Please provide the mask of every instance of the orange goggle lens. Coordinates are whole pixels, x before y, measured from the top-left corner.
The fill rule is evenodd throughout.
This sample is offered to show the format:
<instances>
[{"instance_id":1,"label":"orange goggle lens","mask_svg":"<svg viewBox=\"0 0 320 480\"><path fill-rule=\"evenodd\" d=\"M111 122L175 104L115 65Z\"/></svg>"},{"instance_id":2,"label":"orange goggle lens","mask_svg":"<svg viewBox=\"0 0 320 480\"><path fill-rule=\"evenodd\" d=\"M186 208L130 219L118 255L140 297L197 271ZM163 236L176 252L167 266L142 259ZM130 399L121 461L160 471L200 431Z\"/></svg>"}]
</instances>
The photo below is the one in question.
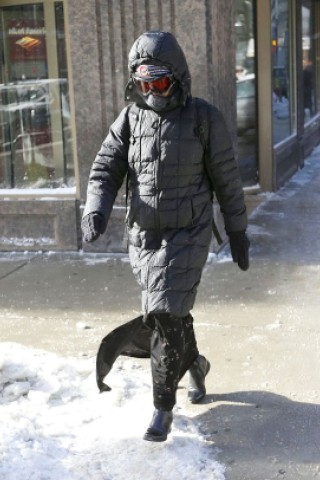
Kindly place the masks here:
<instances>
[{"instance_id":1,"label":"orange goggle lens","mask_svg":"<svg viewBox=\"0 0 320 480\"><path fill-rule=\"evenodd\" d=\"M168 91L172 84L172 81L170 77L166 76L167 77L162 77L158 79L150 81L143 81L138 79L134 79L135 83L144 95L148 94L150 91L162 95L168 92Z\"/></svg>"}]
</instances>

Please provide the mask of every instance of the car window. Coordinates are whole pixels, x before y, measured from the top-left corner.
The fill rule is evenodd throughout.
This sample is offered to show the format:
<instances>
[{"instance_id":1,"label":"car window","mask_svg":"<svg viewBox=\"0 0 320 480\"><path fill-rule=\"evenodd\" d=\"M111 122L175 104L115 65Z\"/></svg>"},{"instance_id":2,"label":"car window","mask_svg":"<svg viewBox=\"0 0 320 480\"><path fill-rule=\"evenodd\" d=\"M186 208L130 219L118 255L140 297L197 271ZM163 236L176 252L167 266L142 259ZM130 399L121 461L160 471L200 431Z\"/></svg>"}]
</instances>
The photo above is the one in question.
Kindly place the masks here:
<instances>
[{"instance_id":1,"label":"car window","mask_svg":"<svg viewBox=\"0 0 320 480\"><path fill-rule=\"evenodd\" d=\"M254 79L251 79L247 80L239 80L237 83L237 96L240 97L245 97L254 96L255 94L255 88Z\"/></svg>"}]
</instances>

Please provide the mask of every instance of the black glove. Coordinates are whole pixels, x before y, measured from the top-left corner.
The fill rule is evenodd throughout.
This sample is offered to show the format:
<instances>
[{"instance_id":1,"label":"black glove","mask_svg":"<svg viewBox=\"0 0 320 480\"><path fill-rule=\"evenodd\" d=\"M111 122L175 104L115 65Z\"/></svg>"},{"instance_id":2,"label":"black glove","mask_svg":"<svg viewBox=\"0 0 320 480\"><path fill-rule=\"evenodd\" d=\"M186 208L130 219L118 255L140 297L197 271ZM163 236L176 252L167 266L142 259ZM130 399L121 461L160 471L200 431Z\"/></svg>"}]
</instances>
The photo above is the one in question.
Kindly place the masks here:
<instances>
[{"instance_id":1,"label":"black glove","mask_svg":"<svg viewBox=\"0 0 320 480\"><path fill-rule=\"evenodd\" d=\"M238 263L239 269L246 271L249 267L249 248L250 244L249 240L246 235L245 231L241 231L239 232L230 232L228 233L230 244L230 246L233 262Z\"/></svg>"},{"instance_id":2,"label":"black glove","mask_svg":"<svg viewBox=\"0 0 320 480\"><path fill-rule=\"evenodd\" d=\"M104 216L97 212L93 212L88 214L82 219L81 226L83 234L83 241L87 243L95 241L106 229L106 222Z\"/></svg>"}]
</instances>

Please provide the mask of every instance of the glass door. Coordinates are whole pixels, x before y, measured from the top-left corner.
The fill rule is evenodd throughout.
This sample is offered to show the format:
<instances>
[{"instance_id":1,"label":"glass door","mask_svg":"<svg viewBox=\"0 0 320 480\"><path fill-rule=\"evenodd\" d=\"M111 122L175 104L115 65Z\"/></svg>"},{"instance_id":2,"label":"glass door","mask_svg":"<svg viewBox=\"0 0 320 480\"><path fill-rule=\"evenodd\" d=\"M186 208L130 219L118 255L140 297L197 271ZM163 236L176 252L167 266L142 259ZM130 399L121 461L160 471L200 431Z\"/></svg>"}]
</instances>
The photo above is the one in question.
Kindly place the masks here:
<instances>
[{"instance_id":1,"label":"glass door","mask_svg":"<svg viewBox=\"0 0 320 480\"><path fill-rule=\"evenodd\" d=\"M1 55L0 90L0 189L31 189L66 187L74 187L74 167L69 103L67 66L65 40L63 2L43 1L21 2L15 5L10 1L10 5L0 8L1 35L0 44Z\"/></svg>"},{"instance_id":2,"label":"glass door","mask_svg":"<svg viewBox=\"0 0 320 480\"><path fill-rule=\"evenodd\" d=\"M313 117L320 112L320 2L316 0L302 0L301 9L302 7L302 41L303 63L303 98L304 118L305 124Z\"/></svg>"},{"instance_id":3,"label":"glass door","mask_svg":"<svg viewBox=\"0 0 320 480\"><path fill-rule=\"evenodd\" d=\"M272 73L273 117L273 141L274 145L284 140L296 132L296 102L295 93L296 89L295 80L295 62L294 58L295 34L293 26L294 24L294 2L287 0L272 0L271 7L272 49Z\"/></svg>"},{"instance_id":4,"label":"glass door","mask_svg":"<svg viewBox=\"0 0 320 480\"><path fill-rule=\"evenodd\" d=\"M244 186L252 186L258 184L258 173L257 150L258 143L257 104L255 42L255 6L253 0L235 0L235 7L236 17L235 21L236 41L236 71L237 115L238 151L238 157L240 172Z\"/></svg>"}]
</instances>

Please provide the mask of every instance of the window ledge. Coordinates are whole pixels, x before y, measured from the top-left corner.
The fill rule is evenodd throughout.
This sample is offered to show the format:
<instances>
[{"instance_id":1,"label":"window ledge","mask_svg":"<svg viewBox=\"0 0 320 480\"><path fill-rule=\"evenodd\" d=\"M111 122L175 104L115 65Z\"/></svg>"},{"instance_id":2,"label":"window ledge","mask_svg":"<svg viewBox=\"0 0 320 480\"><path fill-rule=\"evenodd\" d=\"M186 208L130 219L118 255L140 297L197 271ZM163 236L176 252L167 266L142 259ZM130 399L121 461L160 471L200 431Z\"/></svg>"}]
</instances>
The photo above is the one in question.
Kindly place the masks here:
<instances>
[{"instance_id":1,"label":"window ledge","mask_svg":"<svg viewBox=\"0 0 320 480\"><path fill-rule=\"evenodd\" d=\"M15 188L11 189L0 189L0 201L6 201L22 199L50 200L54 200L71 199L76 198L76 187L71 187L69 188L57 188L53 189L49 188L37 189L19 189Z\"/></svg>"}]
</instances>

